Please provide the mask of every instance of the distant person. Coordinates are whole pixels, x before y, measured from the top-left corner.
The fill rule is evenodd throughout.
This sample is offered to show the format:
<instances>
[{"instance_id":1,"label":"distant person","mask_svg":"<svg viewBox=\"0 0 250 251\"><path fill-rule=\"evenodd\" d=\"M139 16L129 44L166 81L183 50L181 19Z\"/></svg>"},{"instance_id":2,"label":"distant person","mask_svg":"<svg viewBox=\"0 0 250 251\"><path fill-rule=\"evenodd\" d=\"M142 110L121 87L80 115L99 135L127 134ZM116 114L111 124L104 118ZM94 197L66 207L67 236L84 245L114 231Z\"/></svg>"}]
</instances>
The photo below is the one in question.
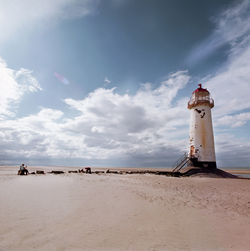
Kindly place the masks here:
<instances>
[{"instance_id":1,"label":"distant person","mask_svg":"<svg viewBox=\"0 0 250 251\"><path fill-rule=\"evenodd\" d=\"M91 174L92 172L90 167L86 167L85 169L86 171L86 175L87 173Z\"/></svg>"},{"instance_id":2,"label":"distant person","mask_svg":"<svg viewBox=\"0 0 250 251\"><path fill-rule=\"evenodd\" d=\"M26 168L24 164L23 163L20 167L19 172L18 170L18 175L27 175L29 173L26 165Z\"/></svg>"}]
</instances>

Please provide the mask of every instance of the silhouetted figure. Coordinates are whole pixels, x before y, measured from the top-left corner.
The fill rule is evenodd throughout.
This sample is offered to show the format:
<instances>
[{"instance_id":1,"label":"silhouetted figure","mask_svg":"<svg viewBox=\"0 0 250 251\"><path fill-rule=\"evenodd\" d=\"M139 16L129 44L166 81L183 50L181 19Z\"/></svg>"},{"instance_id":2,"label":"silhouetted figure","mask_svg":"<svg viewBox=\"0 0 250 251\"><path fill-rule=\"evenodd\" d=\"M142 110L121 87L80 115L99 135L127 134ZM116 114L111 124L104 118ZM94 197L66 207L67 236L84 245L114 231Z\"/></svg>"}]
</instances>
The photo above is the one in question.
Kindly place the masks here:
<instances>
[{"instance_id":1,"label":"silhouetted figure","mask_svg":"<svg viewBox=\"0 0 250 251\"><path fill-rule=\"evenodd\" d=\"M85 167L86 173L91 174L92 172L91 173L91 168L90 167L86 167L86 169Z\"/></svg>"},{"instance_id":2,"label":"silhouetted figure","mask_svg":"<svg viewBox=\"0 0 250 251\"><path fill-rule=\"evenodd\" d=\"M23 163L20 167L19 172L18 170L18 175L27 175L29 173L26 165L26 168Z\"/></svg>"}]
</instances>

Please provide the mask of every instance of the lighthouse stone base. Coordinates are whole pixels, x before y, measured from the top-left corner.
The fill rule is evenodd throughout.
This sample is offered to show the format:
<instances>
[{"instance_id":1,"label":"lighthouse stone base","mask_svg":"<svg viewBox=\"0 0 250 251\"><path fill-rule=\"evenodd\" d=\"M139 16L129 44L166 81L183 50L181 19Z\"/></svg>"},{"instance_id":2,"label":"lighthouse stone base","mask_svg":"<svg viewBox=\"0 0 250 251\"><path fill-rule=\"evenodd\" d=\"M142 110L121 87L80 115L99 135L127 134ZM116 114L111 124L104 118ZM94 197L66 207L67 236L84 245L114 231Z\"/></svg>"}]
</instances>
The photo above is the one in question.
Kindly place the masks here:
<instances>
[{"instance_id":1,"label":"lighthouse stone base","mask_svg":"<svg viewBox=\"0 0 250 251\"><path fill-rule=\"evenodd\" d=\"M190 161L189 159L190 166L204 168L209 168L213 169L217 168L216 162L214 161L198 161L198 159L196 158L190 158Z\"/></svg>"}]
</instances>

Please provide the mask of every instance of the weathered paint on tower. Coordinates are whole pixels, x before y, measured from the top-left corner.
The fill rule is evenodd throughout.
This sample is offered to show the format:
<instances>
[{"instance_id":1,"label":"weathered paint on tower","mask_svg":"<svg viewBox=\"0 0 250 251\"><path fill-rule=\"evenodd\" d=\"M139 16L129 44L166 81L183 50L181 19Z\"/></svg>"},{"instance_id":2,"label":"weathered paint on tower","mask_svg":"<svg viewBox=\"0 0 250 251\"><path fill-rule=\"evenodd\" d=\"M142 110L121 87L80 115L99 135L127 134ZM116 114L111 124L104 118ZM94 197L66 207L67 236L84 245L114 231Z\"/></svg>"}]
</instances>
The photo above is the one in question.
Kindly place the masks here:
<instances>
[{"instance_id":1,"label":"weathered paint on tower","mask_svg":"<svg viewBox=\"0 0 250 251\"><path fill-rule=\"evenodd\" d=\"M214 100L210 97L210 93L199 84L199 88L198 88L193 92L189 102L188 103L188 107L191 111L190 134L190 145L189 158L193 166L206 167L216 168L216 163L214 143L214 139L212 121L211 110L214 106Z\"/></svg>"}]
</instances>

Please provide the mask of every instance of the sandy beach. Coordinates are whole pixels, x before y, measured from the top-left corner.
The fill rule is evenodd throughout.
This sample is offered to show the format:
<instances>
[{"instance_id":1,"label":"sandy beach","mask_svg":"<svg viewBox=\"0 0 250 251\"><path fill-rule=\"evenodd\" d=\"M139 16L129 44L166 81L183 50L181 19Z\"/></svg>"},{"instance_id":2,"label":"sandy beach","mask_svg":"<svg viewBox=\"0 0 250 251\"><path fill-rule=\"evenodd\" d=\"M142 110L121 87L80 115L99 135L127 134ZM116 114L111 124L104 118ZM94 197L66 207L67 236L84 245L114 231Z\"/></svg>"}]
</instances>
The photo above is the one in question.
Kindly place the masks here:
<instances>
[{"instance_id":1,"label":"sandy beach","mask_svg":"<svg viewBox=\"0 0 250 251\"><path fill-rule=\"evenodd\" d=\"M141 250L227 250L248 251L250 246L250 180L201 178L197 177L181 178L168 177L148 174L144 175L86 174L40 175L16 176L17 168L0 167L0 250Z\"/></svg>"}]
</instances>

